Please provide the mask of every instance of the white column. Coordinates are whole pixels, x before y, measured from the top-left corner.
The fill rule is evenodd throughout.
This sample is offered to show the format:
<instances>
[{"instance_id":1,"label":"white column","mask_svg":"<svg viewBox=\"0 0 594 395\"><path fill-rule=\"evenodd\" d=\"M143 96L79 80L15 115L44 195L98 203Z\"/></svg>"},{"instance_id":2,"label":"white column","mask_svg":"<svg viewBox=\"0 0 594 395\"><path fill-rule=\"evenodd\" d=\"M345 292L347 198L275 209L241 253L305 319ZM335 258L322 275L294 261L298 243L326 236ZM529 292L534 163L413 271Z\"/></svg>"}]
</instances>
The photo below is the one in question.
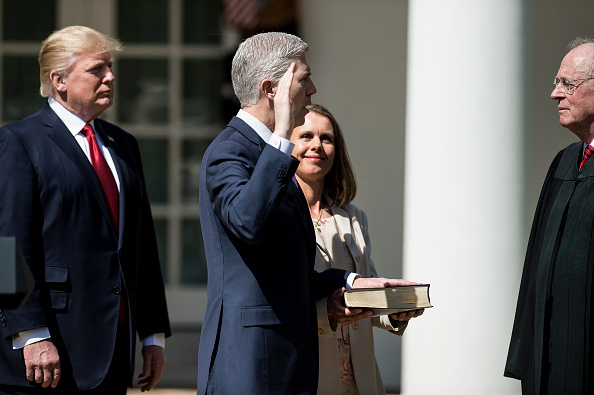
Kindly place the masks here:
<instances>
[{"instance_id":1,"label":"white column","mask_svg":"<svg viewBox=\"0 0 594 395\"><path fill-rule=\"evenodd\" d=\"M409 2L405 181L404 278L431 283L431 297L435 307L409 326L403 338L403 359L402 394L511 394L520 392L518 381L503 377L526 239L522 210L522 178L523 122L521 77L522 57L521 0L415 0Z\"/></svg>"}]
</instances>

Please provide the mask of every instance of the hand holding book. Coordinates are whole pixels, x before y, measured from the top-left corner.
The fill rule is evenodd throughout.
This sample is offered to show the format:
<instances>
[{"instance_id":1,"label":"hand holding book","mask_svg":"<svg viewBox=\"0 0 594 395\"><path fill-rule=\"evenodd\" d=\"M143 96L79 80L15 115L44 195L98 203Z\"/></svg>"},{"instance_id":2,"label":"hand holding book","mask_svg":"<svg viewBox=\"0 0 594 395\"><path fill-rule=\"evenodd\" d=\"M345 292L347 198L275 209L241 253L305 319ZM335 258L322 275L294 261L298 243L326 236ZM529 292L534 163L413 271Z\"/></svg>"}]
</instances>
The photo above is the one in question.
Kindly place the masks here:
<instances>
[{"instance_id":1,"label":"hand holding book","mask_svg":"<svg viewBox=\"0 0 594 395\"><path fill-rule=\"evenodd\" d=\"M421 315L425 312L423 307L422 309L412 310L396 313L390 315L390 318L396 321L408 321Z\"/></svg>"},{"instance_id":2,"label":"hand holding book","mask_svg":"<svg viewBox=\"0 0 594 395\"><path fill-rule=\"evenodd\" d=\"M382 288L360 288L348 290L344 292L345 305L349 308L368 310L373 311L373 315L392 315L392 319L403 320L407 320L422 314L422 309L432 307L430 302L429 293L429 284L421 284L413 283L408 285Z\"/></svg>"},{"instance_id":3,"label":"hand holding book","mask_svg":"<svg viewBox=\"0 0 594 395\"><path fill-rule=\"evenodd\" d=\"M358 321L372 316L372 312L368 310L364 310L359 308L350 308L345 305L344 300L344 295L345 289L344 287L337 290L327 298L327 308L328 316L332 329L336 330L336 324L339 323L344 326L354 323Z\"/></svg>"},{"instance_id":4,"label":"hand holding book","mask_svg":"<svg viewBox=\"0 0 594 395\"><path fill-rule=\"evenodd\" d=\"M353 283L352 289L359 289L363 288L367 289L376 288L403 287L410 286L423 286L423 284L401 279L373 278L357 278ZM404 309L391 309L394 311L380 310L379 308L363 309L363 311L372 311L372 315L390 315L393 320L400 321L408 321L423 314L425 307L431 307L428 302L425 305L416 307L411 306ZM357 307L361 308L365 306L361 306L349 305L347 302L347 307L353 309ZM427 293L428 291L428 284L427 286Z\"/></svg>"},{"instance_id":5,"label":"hand holding book","mask_svg":"<svg viewBox=\"0 0 594 395\"><path fill-rule=\"evenodd\" d=\"M359 277L354 280L352 289L348 290L342 288L334 292L327 300L327 309L331 325L334 329L336 322L344 326L375 315L390 315L393 320L400 321L407 321L423 314L425 307L430 307L428 291L429 285L409 281L401 279L376 278L367 278ZM380 305L376 305L377 298L385 298L389 297L391 301L395 298L393 289L398 289L396 299L405 294L410 295L410 291L419 292L420 297L423 301L418 304L411 304L410 296L407 305L385 306L380 301ZM352 303L359 297L368 298L370 293L373 299L374 294L376 302L368 302L361 304L360 302ZM415 296L415 302L420 298Z\"/></svg>"}]
</instances>

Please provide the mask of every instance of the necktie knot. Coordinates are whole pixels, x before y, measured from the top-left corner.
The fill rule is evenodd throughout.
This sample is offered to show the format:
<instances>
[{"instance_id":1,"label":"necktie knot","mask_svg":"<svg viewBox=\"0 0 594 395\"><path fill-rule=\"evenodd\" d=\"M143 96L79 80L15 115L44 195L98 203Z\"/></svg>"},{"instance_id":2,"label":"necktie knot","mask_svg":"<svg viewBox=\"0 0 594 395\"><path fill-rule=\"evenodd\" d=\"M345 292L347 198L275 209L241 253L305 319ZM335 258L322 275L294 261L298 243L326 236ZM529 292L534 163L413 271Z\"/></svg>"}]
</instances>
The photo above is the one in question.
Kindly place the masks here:
<instances>
[{"instance_id":1,"label":"necktie knot","mask_svg":"<svg viewBox=\"0 0 594 395\"><path fill-rule=\"evenodd\" d=\"M83 133L85 137L94 136L95 133L91 125L86 123L81 132Z\"/></svg>"},{"instance_id":2,"label":"necktie knot","mask_svg":"<svg viewBox=\"0 0 594 395\"><path fill-rule=\"evenodd\" d=\"M581 169L581 168L590 158L594 153L594 147L590 146L592 145L587 145L584 152L583 158L580 164L579 168Z\"/></svg>"}]
</instances>

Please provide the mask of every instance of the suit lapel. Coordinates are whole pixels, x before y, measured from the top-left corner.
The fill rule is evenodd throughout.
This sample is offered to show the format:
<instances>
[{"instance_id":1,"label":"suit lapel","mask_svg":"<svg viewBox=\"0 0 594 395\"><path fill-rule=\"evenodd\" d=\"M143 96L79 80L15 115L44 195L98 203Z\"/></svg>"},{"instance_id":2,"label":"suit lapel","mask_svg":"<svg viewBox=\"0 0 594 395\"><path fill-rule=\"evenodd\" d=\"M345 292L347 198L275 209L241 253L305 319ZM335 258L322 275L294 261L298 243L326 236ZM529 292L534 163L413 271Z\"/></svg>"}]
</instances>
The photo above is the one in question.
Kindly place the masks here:
<instances>
[{"instance_id":1,"label":"suit lapel","mask_svg":"<svg viewBox=\"0 0 594 395\"><path fill-rule=\"evenodd\" d=\"M356 221L356 217L351 218L348 212L342 208L333 207L331 210L333 216L330 220L335 220L337 231L341 234L343 238L356 269L361 272L361 270L357 256L363 256L356 239L363 237L358 234L354 234L357 230L357 226L353 226L352 221ZM334 264L332 256L330 252L331 245L326 245L324 239L320 233L316 231L316 242L318 246L326 256L330 267ZM323 197L324 201L329 201L328 197ZM333 242L330 239L329 242Z\"/></svg>"},{"instance_id":2,"label":"suit lapel","mask_svg":"<svg viewBox=\"0 0 594 395\"><path fill-rule=\"evenodd\" d=\"M267 143L259 136L257 132L250 127L246 122L241 119L237 117L233 117L227 126L233 128L237 130L253 143L258 146L260 153L263 150Z\"/></svg>"},{"instance_id":3,"label":"suit lapel","mask_svg":"<svg viewBox=\"0 0 594 395\"><path fill-rule=\"evenodd\" d=\"M83 173L85 180L87 180L89 186L103 213L109 221L110 225L112 223L104 193L97 175L90 162L70 132L64 124L47 104L42 113L42 118L48 136L64 153L74 164L77 169ZM115 235L115 229L112 224L113 230Z\"/></svg>"},{"instance_id":4,"label":"suit lapel","mask_svg":"<svg viewBox=\"0 0 594 395\"><path fill-rule=\"evenodd\" d=\"M336 220L338 231L343 235L344 241L355 264L355 268L357 266L357 262L356 257L360 252L353 233L353 228L349 214L342 208L333 207L332 210L334 219Z\"/></svg>"}]
</instances>

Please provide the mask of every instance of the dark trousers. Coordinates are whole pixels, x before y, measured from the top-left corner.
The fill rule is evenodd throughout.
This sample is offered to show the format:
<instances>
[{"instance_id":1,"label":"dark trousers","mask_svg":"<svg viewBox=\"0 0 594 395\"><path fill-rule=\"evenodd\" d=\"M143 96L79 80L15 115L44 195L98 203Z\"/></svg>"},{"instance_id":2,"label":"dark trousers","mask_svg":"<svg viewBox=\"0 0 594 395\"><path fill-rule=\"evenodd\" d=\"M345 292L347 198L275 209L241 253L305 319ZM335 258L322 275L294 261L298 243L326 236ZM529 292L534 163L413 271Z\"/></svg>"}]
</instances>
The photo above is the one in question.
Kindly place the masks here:
<instances>
[{"instance_id":1,"label":"dark trousers","mask_svg":"<svg viewBox=\"0 0 594 395\"><path fill-rule=\"evenodd\" d=\"M30 387L22 387L8 386L0 384L0 395L68 395L72 394L89 395L125 395L132 374L129 357L129 353L130 346L128 324L119 322L115 348L113 358L106 376L99 386L90 390L79 390L71 376L69 377L63 373L57 388L42 388L41 385L35 383Z\"/></svg>"}]
</instances>

